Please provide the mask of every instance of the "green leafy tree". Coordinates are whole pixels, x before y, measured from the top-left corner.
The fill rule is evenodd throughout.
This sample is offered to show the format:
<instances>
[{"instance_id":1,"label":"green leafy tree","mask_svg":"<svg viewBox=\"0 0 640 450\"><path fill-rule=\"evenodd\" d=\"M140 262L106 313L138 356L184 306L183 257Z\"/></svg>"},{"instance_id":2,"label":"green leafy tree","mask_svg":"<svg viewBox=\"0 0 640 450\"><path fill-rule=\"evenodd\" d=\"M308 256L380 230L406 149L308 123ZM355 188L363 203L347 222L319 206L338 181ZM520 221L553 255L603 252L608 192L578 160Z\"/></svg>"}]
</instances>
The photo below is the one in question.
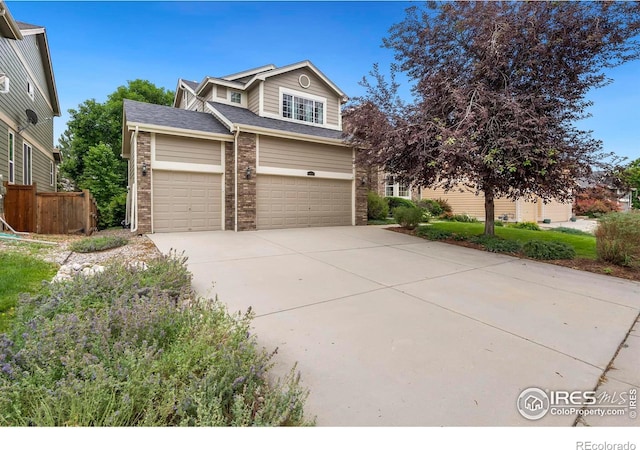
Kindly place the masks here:
<instances>
[{"instance_id":1,"label":"green leafy tree","mask_svg":"<svg viewBox=\"0 0 640 450\"><path fill-rule=\"evenodd\" d=\"M99 216L99 227L104 228L117 223L123 219L123 217L115 217L111 206L113 199L126 195L126 188L122 186L124 183L123 176L119 169L121 162L114 154L110 146L100 142L98 145L90 147L84 158L84 170L78 182L78 186L82 189L89 189L98 204Z\"/></svg>"},{"instance_id":2,"label":"green leafy tree","mask_svg":"<svg viewBox=\"0 0 640 450\"><path fill-rule=\"evenodd\" d=\"M640 209L640 197L639 199L640 191L640 157L630 163L623 171L621 177L623 181L628 187L632 189L632 196L633 208Z\"/></svg>"},{"instance_id":3,"label":"green leafy tree","mask_svg":"<svg viewBox=\"0 0 640 450\"><path fill-rule=\"evenodd\" d=\"M81 188L89 188L96 199L103 217L100 222L102 226L116 225L120 223L119 214L110 214L109 203L118 205L110 208L122 211L122 192L126 190L126 181L127 163L120 157L121 149L123 99L129 99L168 106L172 104L174 95L172 91L161 88L146 80L138 80L128 81L127 86L121 86L108 96L104 104L92 99L87 100L74 109L69 109L70 117L66 129L59 139L59 146L63 159L60 169L62 175L74 185ZM110 170L113 170L114 176L105 178L93 178L97 169L94 165L98 159L94 152L88 161L91 148L109 149L114 157L108 160ZM112 183L117 180L118 191ZM119 196L118 200L114 201L115 196Z\"/></svg>"},{"instance_id":4,"label":"green leafy tree","mask_svg":"<svg viewBox=\"0 0 640 450\"><path fill-rule=\"evenodd\" d=\"M356 99L345 112L344 120L347 142L362 149L359 156L400 178L420 186L439 185L448 191L461 184L472 188L485 197L485 234L494 235L494 199L500 197L516 198L538 196L547 201L571 199L579 179L587 178L594 168L612 170L614 156L602 152L602 143L574 125L589 115L587 92L612 82L603 71L639 57L640 2L429 2L425 8L410 7L403 21L393 26L383 44L395 52L397 66L392 66L392 74L403 71L413 82L413 99L407 104L398 98L395 78L388 83L374 65L372 85L365 78L366 96Z\"/></svg>"}]
</instances>

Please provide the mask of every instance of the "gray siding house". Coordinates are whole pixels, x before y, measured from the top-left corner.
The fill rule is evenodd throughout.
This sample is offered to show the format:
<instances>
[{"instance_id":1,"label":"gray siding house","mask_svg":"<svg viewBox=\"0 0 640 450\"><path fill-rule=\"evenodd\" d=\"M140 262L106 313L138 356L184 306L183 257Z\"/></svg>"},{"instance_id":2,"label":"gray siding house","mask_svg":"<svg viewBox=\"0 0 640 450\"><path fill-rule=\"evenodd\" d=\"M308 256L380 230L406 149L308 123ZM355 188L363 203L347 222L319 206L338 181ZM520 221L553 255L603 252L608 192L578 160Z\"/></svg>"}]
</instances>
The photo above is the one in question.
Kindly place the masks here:
<instances>
[{"instance_id":1,"label":"gray siding house","mask_svg":"<svg viewBox=\"0 0 640 450\"><path fill-rule=\"evenodd\" d=\"M230 230L235 231L318 226L366 225L366 173L355 165L355 150L343 144L341 107L347 99L346 95L308 60L279 68L269 65L221 77L207 77L200 83L179 79L173 108L125 100L123 119L123 157L129 160L127 219L133 233L183 231Z\"/></svg>"},{"instance_id":2,"label":"gray siding house","mask_svg":"<svg viewBox=\"0 0 640 450\"><path fill-rule=\"evenodd\" d=\"M0 1L0 174L11 184L36 184L38 191L56 191L56 160L53 147L53 118L60 115L60 108L52 66L46 32L43 27L14 20L4 2ZM31 123L27 114L27 110L34 112L38 119L37 123Z\"/></svg>"}]
</instances>

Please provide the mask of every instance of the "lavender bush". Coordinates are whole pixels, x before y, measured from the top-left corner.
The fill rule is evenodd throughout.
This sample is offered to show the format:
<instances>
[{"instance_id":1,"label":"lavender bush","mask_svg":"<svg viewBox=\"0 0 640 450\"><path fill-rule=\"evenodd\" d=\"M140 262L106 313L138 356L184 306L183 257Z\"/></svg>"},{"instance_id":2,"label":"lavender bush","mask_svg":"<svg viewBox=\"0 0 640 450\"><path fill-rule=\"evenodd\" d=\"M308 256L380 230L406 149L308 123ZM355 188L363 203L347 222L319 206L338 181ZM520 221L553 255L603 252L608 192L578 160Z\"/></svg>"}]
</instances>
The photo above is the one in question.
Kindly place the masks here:
<instances>
[{"instance_id":1,"label":"lavender bush","mask_svg":"<svg viewBox=\"0 0 640 450\"><path fill-rule=\"evenodd\" d=\"M0 425L25 426L148 426L309 425L304 417L303 406L307 394L300 384L294 368L284 380L275 384L267 382L273 354L259 348L250 332L251 313L231 316L219 301L194 298L190 285L191 277L185 266L185 260L175 256L161 258L149 264L148 270L126 269L120 266L113 266L91 278L79 277L67 283L53 284L41 295L22 298L16 310L16 324L10 334L0 335Z\"/></svg>"}]
</instances>

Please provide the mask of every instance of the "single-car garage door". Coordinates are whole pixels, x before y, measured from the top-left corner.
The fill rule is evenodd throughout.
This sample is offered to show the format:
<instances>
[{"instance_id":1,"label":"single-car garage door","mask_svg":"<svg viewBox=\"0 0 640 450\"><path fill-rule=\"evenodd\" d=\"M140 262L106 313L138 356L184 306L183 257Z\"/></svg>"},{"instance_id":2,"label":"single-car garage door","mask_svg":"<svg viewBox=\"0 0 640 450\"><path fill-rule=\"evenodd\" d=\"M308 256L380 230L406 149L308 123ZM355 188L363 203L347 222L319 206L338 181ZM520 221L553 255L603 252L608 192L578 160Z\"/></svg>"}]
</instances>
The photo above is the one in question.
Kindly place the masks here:
<instances>
[{"instance_id":1,"label":"single-car garage door","mask_svg":"<svg viewBox=\"0 0 640 450\"><path fill-rule=\"evenodd\" d=\"M352 181L344 180L306 178L285 176L259 175L257 179L257 229L266 229L323 226L352 225Z\"/></svg>"},{"instance_id":2,"label":"single-car garage door","mask_svg":"<svg viewBox=\"0 0 640 450\"><path fill-rule=\"evenodd\" d=\"M164 171L153 170L153 232L191 231L221 230L221 186L222 176L218 174Z\"/></svg>"}]
</instances>

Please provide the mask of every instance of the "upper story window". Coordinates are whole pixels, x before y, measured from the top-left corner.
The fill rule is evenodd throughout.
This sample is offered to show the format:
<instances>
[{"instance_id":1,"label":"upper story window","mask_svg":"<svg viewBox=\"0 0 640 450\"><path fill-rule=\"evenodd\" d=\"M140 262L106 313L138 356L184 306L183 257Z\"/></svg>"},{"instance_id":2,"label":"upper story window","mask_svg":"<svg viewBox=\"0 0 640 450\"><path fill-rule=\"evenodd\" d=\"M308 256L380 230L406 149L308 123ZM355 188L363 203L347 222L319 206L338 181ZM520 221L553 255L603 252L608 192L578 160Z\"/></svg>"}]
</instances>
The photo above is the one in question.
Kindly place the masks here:
<instances>
[{"instance_id":1,"label":"upper story window","mask_svg":"<svg viewBox=\"0 0 640 450\"><path fill-rule=\"evenodd\" d=\"M311 96L301 95L292 92L282 91L282 117L317 124L325 124L326 100Z\"/></svg>"},{"instance_id":2,"label":"upper story window","mask_svg":"<svg viewBox=\"0 0 640 450\"><path fill-rule=\"evenodd\" d=\"M35 99L35 95L34 88L33 84L29 81L27 81L27 93L32 100L33 102Z\"/></svg>"},{"instance_id":3,"label":"upper story window","mask_svg":"<svg viewBox=\"0 0 640 450\"><path fill-rule=\"evenodd\" d=\"M240 104L242 100L242 96L241 93L237 92L231 92L230 96L230 100L233 104L234 103Z\"/></svg>"}]
</instances>

